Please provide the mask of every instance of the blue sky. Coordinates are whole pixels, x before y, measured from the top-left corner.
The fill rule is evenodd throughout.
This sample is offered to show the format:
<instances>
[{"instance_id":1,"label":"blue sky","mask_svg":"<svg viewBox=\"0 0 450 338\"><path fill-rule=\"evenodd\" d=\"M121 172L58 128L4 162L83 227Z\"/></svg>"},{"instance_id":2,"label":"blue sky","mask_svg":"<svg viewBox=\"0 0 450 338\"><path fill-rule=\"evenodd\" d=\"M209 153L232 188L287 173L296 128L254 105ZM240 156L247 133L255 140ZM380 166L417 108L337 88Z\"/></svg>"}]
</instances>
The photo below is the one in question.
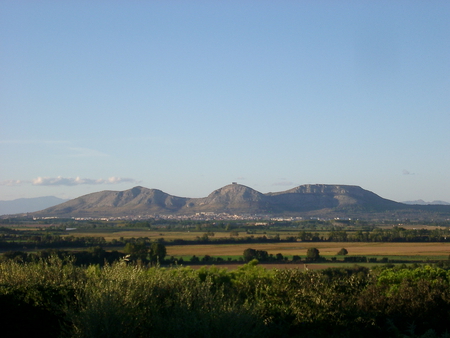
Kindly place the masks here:
<instances>
[{"instance_id":1,"label":"blue sky","mask_svg":"<svg viewBox=\"0 0 450 338\"><path fill-rule=\"evenodd\" d=\"M19 1L5 0L0 2L0 200L51 195L68 198L102 190L124 190L137 185L159 189L176 196L202 197L234 180L262 192L286 190L302 184L341 184L358 185L383 197L398 201L421 199L450 201L450 19L450 1L55 1Z\"/></svg>"}]
</instances>

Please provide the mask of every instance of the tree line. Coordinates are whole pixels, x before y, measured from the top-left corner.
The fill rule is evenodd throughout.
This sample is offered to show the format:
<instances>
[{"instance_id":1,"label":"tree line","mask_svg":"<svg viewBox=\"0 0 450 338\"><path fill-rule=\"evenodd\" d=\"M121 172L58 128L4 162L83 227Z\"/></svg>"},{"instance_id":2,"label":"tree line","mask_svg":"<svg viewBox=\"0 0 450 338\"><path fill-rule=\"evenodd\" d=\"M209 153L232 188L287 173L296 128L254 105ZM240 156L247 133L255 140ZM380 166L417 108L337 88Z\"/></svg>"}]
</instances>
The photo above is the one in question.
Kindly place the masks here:
<instances>
[{"instance_id":1,"label":"tree line","mask_svg":"<svg viewBox=\"0 0 450 338\"><path fill-rule=\"evenodd\" d=\"M157 240L164 245L225 244L266 243L303 241L306 242L322 242L326 241L331 242L450 242L450 229L436 229L432 230L424 229L414 229L410 230L396 227L392 229L381 229L377 228L371 231L364 231L360 230L356 231L334 230L327 233L310 232L305 230L301 231L295 236L290 236L282 237L278 234L270 235L262 235L258 236L254 235L240 237L236 236L214 238L213 232L209 231L194 239L187 240L181 239L165 240L163 237ZM64 236L52 234L25 234L19 231L4 228L0 230L0 247L7 250L22 248L29 249L36 248L40 249L45 248L68 248L102 246L122 247L129 243L135 243L139 242L150 243L153 241L147 237L113 239L107 242L104 237L98 236Z\"/></svg>"},{"instance_id":2,"label":"tree line","mask_svg":"<svg viewBox=\"0 0 450 338\"><path fill-rule=\"evenodd\" d=\"M317 232L300 231L297 236L299 240L308 242L318 242L322 241L339 242L450 242L450 228L437 228L432 230L426 229L407 229L400 227L394 227L391 229L376 228L370 231L356 230L358 231L335 230L331 230L330 232L321 234Z\"/></svg>"}]
</instances>

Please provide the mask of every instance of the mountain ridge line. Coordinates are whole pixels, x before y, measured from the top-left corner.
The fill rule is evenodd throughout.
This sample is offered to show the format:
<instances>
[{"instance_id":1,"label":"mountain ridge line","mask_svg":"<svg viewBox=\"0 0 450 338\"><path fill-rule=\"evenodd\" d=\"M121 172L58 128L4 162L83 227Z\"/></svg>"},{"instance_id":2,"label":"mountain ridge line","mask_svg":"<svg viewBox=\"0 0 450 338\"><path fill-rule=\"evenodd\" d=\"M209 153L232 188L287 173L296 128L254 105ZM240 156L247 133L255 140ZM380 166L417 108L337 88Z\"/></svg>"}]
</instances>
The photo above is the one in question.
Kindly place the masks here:
<instances>
[{"instance_id":1,"label":"mountain ridge line","mask_svg":"<svg viewBox=\"0 0 450 338\"><path fill-rule=\"evenodd\" d=\"M263 193L244 185L233 183L212 191L207 197L195 198L174 196L157 189L151 189L139 186L123 191L113 191L107 190L84 195L66 202L31 214L35 217L105 217L143 215L194 215L198 213L224 213L240 215L254 214L315 217L357 217L365 214L368 218L386 216L392 217L409 215L418 216L437 217L437 213L442 217L450 217L450 206L429 206L409 205L383 198L372 192L355 185L311 184L301 185L286 191Z\"/></svg>"}]
</instances>

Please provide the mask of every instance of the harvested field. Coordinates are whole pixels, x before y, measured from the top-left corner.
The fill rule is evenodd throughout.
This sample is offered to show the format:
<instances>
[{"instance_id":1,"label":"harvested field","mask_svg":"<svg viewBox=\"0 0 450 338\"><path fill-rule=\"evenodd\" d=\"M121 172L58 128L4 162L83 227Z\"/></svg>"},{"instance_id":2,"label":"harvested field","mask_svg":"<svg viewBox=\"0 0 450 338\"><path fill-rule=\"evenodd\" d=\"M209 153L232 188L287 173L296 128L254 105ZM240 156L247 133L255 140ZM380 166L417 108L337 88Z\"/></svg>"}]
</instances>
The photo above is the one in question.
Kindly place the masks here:
<instances>
[{"instance_id":1,"label":"harvested field","mask_svg":"<svg viewBox=\"0 0 450 338\"><path fill-rule=\"evenodd\" d=\"M284 255L305 255L308 248L314 247L319 249L321 255L326 255L334 256L342 248L347 248L349 255L378 256L390 256L394 255L405 256L441 256L450 254L450 243L363 243L321 242L309 243L303 242L293 242L289 243L244 244L208 245L167 246L167 254L170 256L183 256L194 255L201 256L205 255L216 256L228 256L242 255L244 250L248 248L252 248L258 250L264 250L271 254L275 254L280 253Z\"/></svg>"}]
</instances>

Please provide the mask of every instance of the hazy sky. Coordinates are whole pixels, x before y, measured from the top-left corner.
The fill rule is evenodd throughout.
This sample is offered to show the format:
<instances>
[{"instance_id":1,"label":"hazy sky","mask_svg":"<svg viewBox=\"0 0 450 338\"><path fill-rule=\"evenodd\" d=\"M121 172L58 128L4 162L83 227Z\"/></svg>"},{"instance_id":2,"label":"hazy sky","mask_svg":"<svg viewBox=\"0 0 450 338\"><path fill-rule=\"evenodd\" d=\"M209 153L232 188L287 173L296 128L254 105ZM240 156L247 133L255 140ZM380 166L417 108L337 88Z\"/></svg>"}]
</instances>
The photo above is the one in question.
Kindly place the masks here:
<instances>
[{"instance_id":1,"label":"hazy sky","mask_svg":"<svg viewBox=\"0 0 450 338\"><path fill-rule=\"evenodd\" d=\"M383 197L399 201L419 199L450 201L450 1L260 1L35 1L1 0L0 10L0 200L53 195L67 199L102 190L123 190L139 185L186 197L202 197L234 180L262 192L281 191L303 184L341 184L358 185Z\"/></svg>"}]
</instances>

